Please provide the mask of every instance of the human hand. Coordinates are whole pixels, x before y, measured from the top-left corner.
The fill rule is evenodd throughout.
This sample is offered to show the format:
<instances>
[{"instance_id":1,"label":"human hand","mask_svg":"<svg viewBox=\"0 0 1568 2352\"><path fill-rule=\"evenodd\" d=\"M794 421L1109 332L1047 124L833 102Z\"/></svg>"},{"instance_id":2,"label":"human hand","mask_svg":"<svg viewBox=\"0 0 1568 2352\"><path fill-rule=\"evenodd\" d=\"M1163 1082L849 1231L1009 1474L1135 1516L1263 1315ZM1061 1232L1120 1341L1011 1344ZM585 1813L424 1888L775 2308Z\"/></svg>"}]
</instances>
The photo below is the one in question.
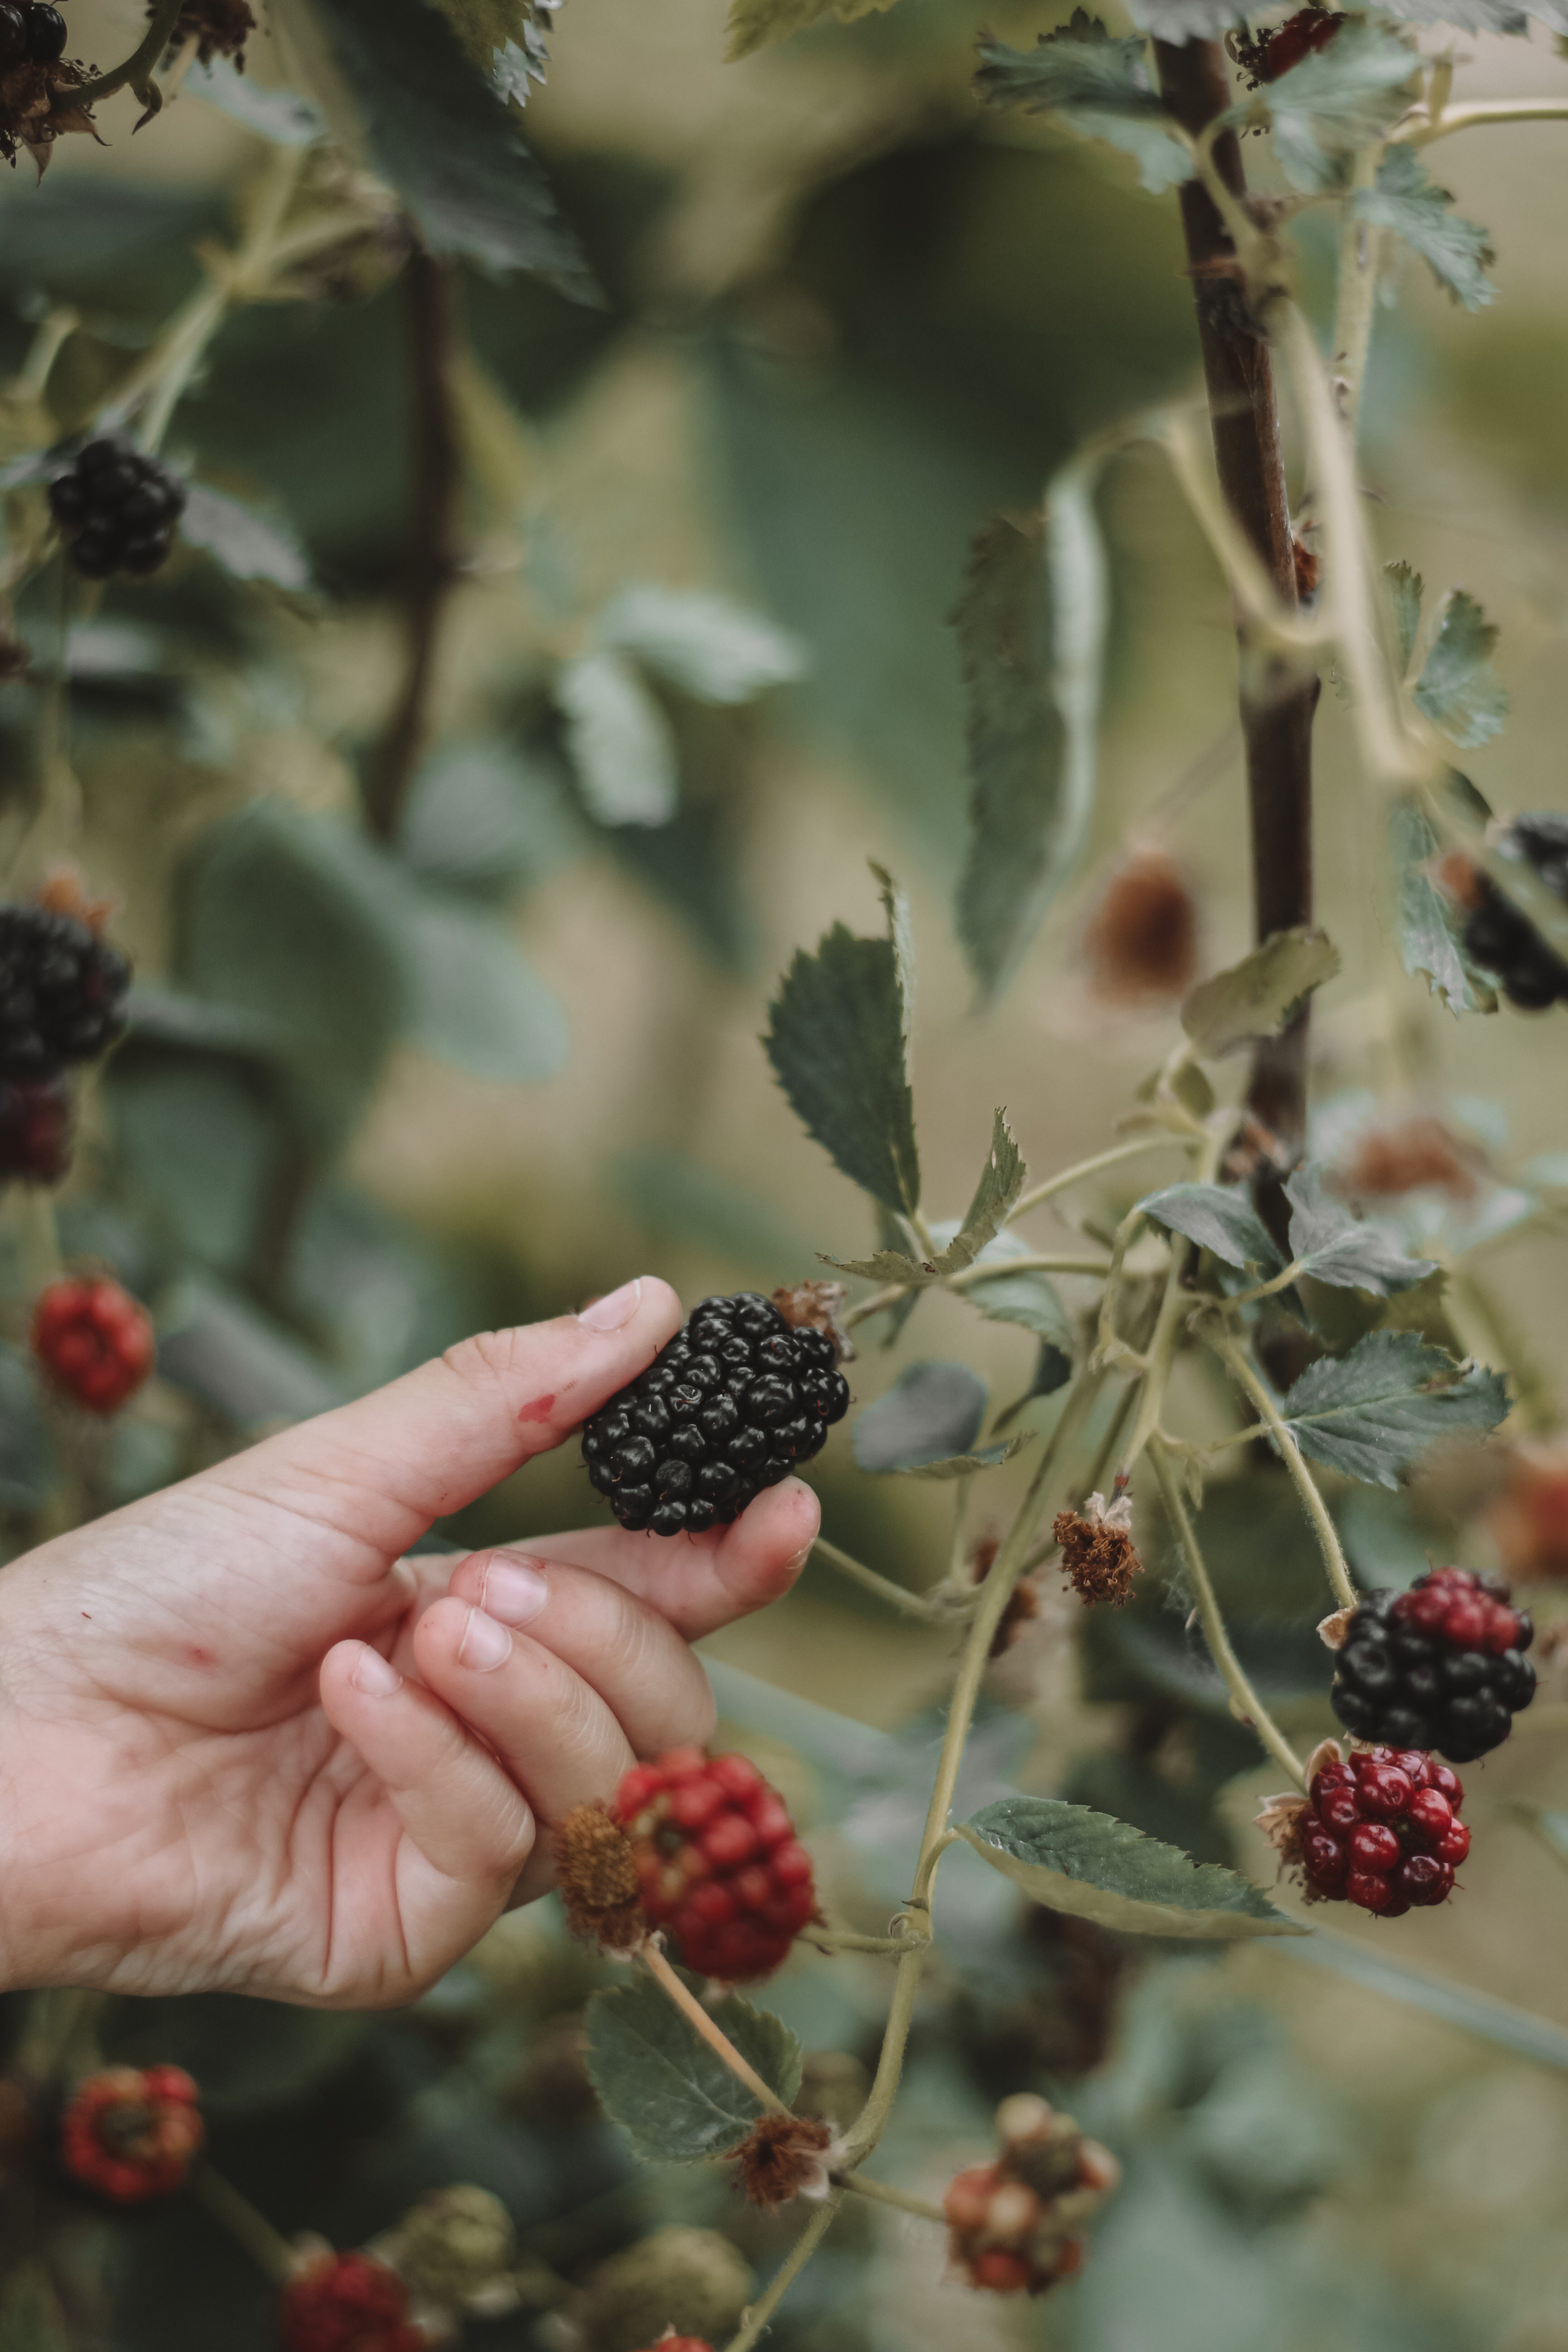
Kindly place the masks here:
<instances>
[{"instance_id":1,"label":"human hand","mask_svg":"<svg viewBox=\"0 0 1568 2352\"><path fill-rule=\"evenodd\" d=\"M548 1885L547 1830L576 1802L609 1793L633 1758L707 1737L712 1699L689 1643L786 1591L816 1533L816 1499L795 1479L764 1492L731 1528L666 1540L601 1528L453 1561L405 1558L429 1528L559 1442L644 1367L679 1328L681 1309L667 1285L645 1278L572 1318L473 1339L376 1393L296 1427L153 1496L39 1547L0 1574L0 1982L85 1985L142 1994L228 1989L323 2006L374 2007L409 2000L458 1958L510 1903Z\"/></svg>"}]
</instances>

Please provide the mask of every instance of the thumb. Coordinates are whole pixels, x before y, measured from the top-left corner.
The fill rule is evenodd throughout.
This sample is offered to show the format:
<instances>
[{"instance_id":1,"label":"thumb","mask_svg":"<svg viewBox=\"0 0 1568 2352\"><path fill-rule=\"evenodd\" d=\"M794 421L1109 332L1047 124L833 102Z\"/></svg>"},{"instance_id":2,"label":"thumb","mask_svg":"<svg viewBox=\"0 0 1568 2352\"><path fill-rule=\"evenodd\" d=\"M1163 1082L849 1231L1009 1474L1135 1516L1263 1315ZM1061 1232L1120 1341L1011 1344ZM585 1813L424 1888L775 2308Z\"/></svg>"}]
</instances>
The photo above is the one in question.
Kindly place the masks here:
<instances>
[{"instance_id":1,"label":"thumb","mask_svg":"<svg viewBox=\"0 0 1568 2352\"><path fill-rule=\"evenodd\" d=\"M594 1302L576 1315L473 1337L370 1396L297 1425L208 1474L260 1499L279 1502L374 1548L384 1559L394 1559L426 1531L432 1521L467 1506L539 1453L553 1447L647 1366L679 1327L682 1309L672 1289L658 1278L644 1276Z\"/></svg>"}]
</instances>

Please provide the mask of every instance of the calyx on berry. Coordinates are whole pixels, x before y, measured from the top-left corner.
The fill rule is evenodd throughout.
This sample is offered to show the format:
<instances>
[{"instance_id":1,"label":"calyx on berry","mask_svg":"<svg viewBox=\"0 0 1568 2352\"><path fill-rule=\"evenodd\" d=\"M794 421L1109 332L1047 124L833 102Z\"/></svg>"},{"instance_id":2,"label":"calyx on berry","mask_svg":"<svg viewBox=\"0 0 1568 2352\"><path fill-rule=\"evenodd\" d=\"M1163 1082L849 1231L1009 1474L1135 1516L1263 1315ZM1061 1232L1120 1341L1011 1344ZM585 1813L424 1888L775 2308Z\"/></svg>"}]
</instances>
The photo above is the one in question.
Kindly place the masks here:
<instances>
[{"instance_id":1,"label":"calyx on berry","mask_svg":"<svg viewBox=\"0 0 1568 2352\"><path fill-rule=\"evenodd\" d=\"M624 1777L615 1798L615 1812L633 1844L644 1912L649 1926L669 1930L686 1964L695 1972L731 1982L753 1981L772 1974L784 1961L797 1933L817 1914L813 1867L783 1801L747 1759L732 1753L710 1758L699 1748L673 1749L654 1762L636 1766Z\"/></svg>"},{"instance_id":2,"label":"calyx on berry","mask_svg":"<svg viewBox=\"0 0 1568 2352\"><path fill-rule=\"evenodd\" d=\"M850 1397L832 1338L817 1328L790 1328L777 1307L755 1292L702 1300L686 1326L639 1377L610 1400L584 1425L581 1445L590 1478L624 1528L663 1535L699 1534L733 1520L759 1493L821 1450L830 1426L847 1412Z\"/></svg>"},{"instance_id":3,"label":"calyx on berry","mask_svg":"<svg viewBox=\"0 0 1568 2352\"><path fill-rule=\"evenodd\" d=\"M1534 1636L1531 1619L1510 1605L1508 1587L1495 1577L1444 1566L1418 1579L1406 1592L1373 1591L1351 1613L1338 1654L1331 1694L1335 1714L1360 1738L1404 1748L1437 1750L1456 1762L1469 1762L1491 1751L1508 1737L1513 1716L1530 1704L1535 1690L1534 1670L1524 1654Z\"/></svg>"},{"instance_id":4,"label":"calyx on berry","mask_svg":"<svg viewBox=\"0 0 1568 2352\"><path fill-rule=\"evenodd\" d=\"M170 2196L181 2188L205 2137L194 2080L179 2067L162 2065L142 2070L119 2066L90 2075L79 2084L65 2106L60 2124L60 2158L65 2170L78 2182L119 2205L141 2204Z\"/></svg>"},{"instance_id":5,"label":"calyx on berry","mask_svg":"<svg viewBox=\"0 0 1568 2352\"><path fill-rule=\"evenodd\" d=\"M110 1277L82 1279L66 1277L48 1285L37 1300L31 1325L34 1355L53 1387L88 1412L106 1416L117 1412L149 1377L154 1360L153 1327L148 1312Z\"/></svg>"},{"instance_id":6,"label":"calyx on berry","mask_svg":"<svg viewBox=\"0 0 1568 2352\"><path fill-rule=\"evenodd\" d=\"M1120 2167L1108 2149L1084 2137L1074 2122L1031 2094L1005 2100L996 2113L1002 2152L994 2161L963 2171L951 2183L943 2200L952 2262L972 2286L988 2293L1037 2294L1076 2273L1085 2257L1082 2231L1120 2180Z\"/></svg>"}]
</instances>

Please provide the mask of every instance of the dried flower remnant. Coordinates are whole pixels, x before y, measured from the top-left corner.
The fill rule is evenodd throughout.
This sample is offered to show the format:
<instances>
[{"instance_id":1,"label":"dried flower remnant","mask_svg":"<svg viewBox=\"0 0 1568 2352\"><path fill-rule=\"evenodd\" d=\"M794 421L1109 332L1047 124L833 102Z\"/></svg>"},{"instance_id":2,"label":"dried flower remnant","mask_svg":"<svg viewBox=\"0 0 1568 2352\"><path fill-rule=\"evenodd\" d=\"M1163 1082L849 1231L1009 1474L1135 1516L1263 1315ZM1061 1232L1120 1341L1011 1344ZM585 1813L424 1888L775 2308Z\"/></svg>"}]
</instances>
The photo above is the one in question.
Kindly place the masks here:
<instances>
[{"instance_id":1,"label":"dried flower remnant","mask_svg":"<svg viewBox=\"0 0 1568 2352\"><path fill-rule=\"evenodd\" d=\"M1125 1004L1179 998L1188 991L1196 977L1198 955L1196 909L1189 886L1174 862L1161 849L1144 848L1132 850L1113 873L1089 919L1083 945L1092 989L1104 1001Z\"/></svg>"},{"instance_id":2,"label":"dried flower remnant","mask_svg":"<svg viewBox=\"0 0 1568 2352\"><path fill-rule=\"evenodd\" d=\"M818 2200L827 2194L829 2184L828 2161L832 2137L828 2125L816 2117L770 2114L763 2116L728 2159L736 2168L739 2185L749 2202L770 2213L801 2196Z\"/></svg>"},{"instance_id":3,"label":"dried flower remnant","mask_svg":"<svg viewBox=\"0 0 1568 2352\"><path fill-rule=\"evenodd\" d=\"M637 1857L631 1842L609 1805L595 1800L577 1806L563 1818L553 1836L553 1856L557 1885L571 1932L584 1940L596 1942L605 1951L633 1951L646 1940L649 1926L642 1909Z\"/></svg>"},{"instance_id":4,"label":"dried flower remnant","mask_svg":"<svg viewBox=\"0 0 1568 2352\"><path fill-rule=\"evenodd\" d=\"M1143 1567L1131 1535L1131 1498L1124 1495L1108 1507L1101 1494L1091 1495L1084 1514L1069 1511L1058 1514L1053 1524L1053 1538L1060 1549L1063 1571L1087 1605L1124 1606Z\"/></svg>"},{"instance_id":5,"label":"dried flower remnant","mask_svg":"<svg viewBox=\"0 0 1568 2352\"><path fill-rule=\"evenodd\" d=\"M1333 1171L1332 1189L1350 1200L1395 1199L1415 1190L1440 1190L1459 1202L1474 1200L1479 1186L1472 1159L1440 1118L1420 1113L1402 1121L1366 1129L1357 1138L1350 1156Z\"/></svg>"},{"instance_id":6,"label":"dried flower remnant","mask_svg":"<svg viewBox=\"0 0 1568 2352\"><path fill-rule=\"evenodd\" d=\"M796 1285L782 1286L771 1293L771 1300L789 1328L811 1329L820 1332L833 1342L840 1363L854 1360L858 1352L842 1319L848 1295L846 1284L829 1281L804 1281Z\"/></svg>"}]
</instances>

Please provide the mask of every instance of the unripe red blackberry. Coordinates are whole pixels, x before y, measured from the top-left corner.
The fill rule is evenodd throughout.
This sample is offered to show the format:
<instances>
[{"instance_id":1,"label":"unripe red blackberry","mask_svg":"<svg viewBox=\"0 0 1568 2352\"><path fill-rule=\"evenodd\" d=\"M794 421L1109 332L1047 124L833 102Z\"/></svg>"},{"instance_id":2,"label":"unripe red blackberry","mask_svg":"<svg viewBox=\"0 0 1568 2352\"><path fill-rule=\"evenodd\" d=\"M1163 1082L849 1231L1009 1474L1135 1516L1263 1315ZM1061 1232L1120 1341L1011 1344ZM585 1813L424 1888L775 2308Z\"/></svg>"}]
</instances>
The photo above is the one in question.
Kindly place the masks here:
<instances>
[{"instance_id":1,"label":"unripe red blackberry","mask_svg":"<svg viewBox=\"0 0 1568 2352\"><path fill-rule=\"evenodd\" d=\"M1084 2137L1074 2122L1032 2094L1005 2100L996 2114L1002 2152L995 2161L960 2172L942 2199L951 2260L971 2285L984 2293L1037 2294L1077 2273L1084 2258L1083 2229L1120 2180L1120 2167L1108 2149Z\"/></svg>"},{"instance_id":2,"label":"unripe red blackberry","mask_svg":"<svg viewBox=\"0 0 1568 2352\"><path fill-rule=\"evenodd\" d=\"M1267 38L1258 72L1259 81L1272 82L1312 53L1329 47L1345 16L1309 6L1291 16Z\"/></svg>"},{"instance_id":3,"label":"unripe red blackberry","mask_svg":"<svg viewBox=\"0 0 1568 2352\"><path fill-rule=\"evenodd\" d=\"M693 1971L731 1982L759 1980L781 1966L796 1935L816 1914L813 1867L783 1801L745 1758L732 1754L710 1758L697 1748L671 1750L655 1762L634 1766L617 1789L614 1808L635 1848L644 1915L651 1927L668 1928L679 1943L681 1958Z\"/></svg>"},{"instance_id":4,"label":"unripe red blackberry","mask_svg":"<svg viewBox=\"0 0 1568 2352\"><path fill-rule=\"evenodd\" d=\"M65 2106L60 2124L60 2160L66 2171L79 2183L120 2205L142 2204L172 2195L182 2187L205 2138L195 2082L182 2069L166 2065L140 2070L120 2066L89 2076L78 2085Z\"/></svg>"},{"instance_id":5,"label":"unripe red blackberry","mask_svg":"<svg viewBox=\"0 0 1568 2352\"><path fill-rule=\"evenodd\" d=\"M96 1058L122 1031L131 966L79 917L30 904L0 904L0 1079L36 1086L57 1076L64 1066Z\"/></svg>"},{"instance_id":6,"label":"unripe red blackberry","mask_svg":"<svg viewBox=\"0 0 1568 2352\"><path fill-rule=\"evenodd\" d=\"M1307 1801L1294 1822L1295 1859L1300 1863L1310 1900L1348 1901L1377 1916L1388 1917L1443 1903L1453 1890L1455 1871L1469 1852L1469 1832L1458 1818L1464 1793L1458 1775L1423 1751L1379 1746L1325 1762L1313 1775Z\"/></svg>"},{"instance_id":7,"label":"unripe red blackberry","mask_svg":"<svg viewBox=\"0 0 1568 2352\"><path fill-rule=\"evenodd\" d=\"M88 1412L106 1416L117 1412L147 1379L154 1360L153 1327L146 1310L111 1278L80 1279L65 1277L47 1286L36 1303L32 1326L32 1350L51 1384Z\"/></svg>"},{"instance_id":8,"label":"unripe red blackberry","mask_svg":"<svg viewBox=\"0 0 1568 2352\"><path fill-rule=\"evenodd\" d=\"M712 2347L703 2339L689 2336L677 2336L669 2332L660 2341L657 2347L649 2347L649 2352L712 2352Z\"/></svg>"},{"instance_id":9,"label":"unripe red blackberry","mask_svg":"<svg viewBox=\"0 0 1568 2352\"><path fill-rule=\"evenodd\" d=\"M791 1328L774 1306L755 1292L702 1300L684 1328L639 1376L585 1423L581 1444L590 1477L624 1528L667 1536L699 1533L733 1520L757 1495L820 1451L829 1427L847 1412L850 1395L831 1339L818 1329Z\"/></svg>"},{"instance_id":10,"label":"unripe red blackberry","mask_svg":"<svg viewBox=\"0 0 1568 2352\"><path fill-rule=\"evenodd\" d=\"M361 2252L334 2253L329 2251L309 2261L285 2286L279 2317L280 2339L286 2352L425 2352L427 2338L410 2318L407 2288L395 2271L374 2257Z\"/></svg>"},{"instance_id":11,"label":"unripe red blackberry","mask_svg":"<svg viewBox=\"0 0 1568 2352\"><path fill-rule=\"evenodd\" d=\"M1499 1746L1508 1736L1513 1716L1530 1704L1535 1690L1534 1670L1523 1654L1534 1637L1531 1617L1510 1605L1508 1587L1496 1578L1446 1566L1423 1576L1405 1592L1373 1591L1352 1613L1337 1658L1331 1699L1340 1720L1359 1738L1401 1748L1438 1750L1457 1762L1470 1762Z\"/></svg>"},{"instance_id":12,"label":"unripe red blackberry","mask_svg":"<svg viewBox=\"0 0 1568 2352\"><path fill-rule=\"evenodd\" d=\"M0 1181L18 1181L44 1184L58 1183L69 1170L71 1149L72 1106L67 1088L58 1080L38 1085L0 1083Z\"/></svg>"},{"instance_id":13,"label":"unripe red blackberry","mask_svg":"<svg viewBox=\"0 0 1568 2352\"><path fill-rule=\"evenodd\" d=\"M68 540L71 564L85 576L100 580L120 570L142 577L159 569L168 556L174 529L187 498L184 485L158 460L121 436L104 436L86 443L69 469L54 479L48 491L51 509Z\"/></svg>"}]
</instances>

